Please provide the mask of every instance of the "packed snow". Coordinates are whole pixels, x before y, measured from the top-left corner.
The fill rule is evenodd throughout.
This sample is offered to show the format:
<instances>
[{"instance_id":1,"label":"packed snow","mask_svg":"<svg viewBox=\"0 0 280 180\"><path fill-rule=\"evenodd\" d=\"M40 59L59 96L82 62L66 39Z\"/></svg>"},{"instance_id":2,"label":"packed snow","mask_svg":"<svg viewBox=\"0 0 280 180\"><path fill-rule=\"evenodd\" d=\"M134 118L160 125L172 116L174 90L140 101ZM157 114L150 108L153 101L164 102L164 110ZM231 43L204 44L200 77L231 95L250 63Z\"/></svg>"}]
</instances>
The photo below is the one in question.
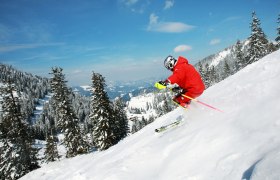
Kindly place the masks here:
<instances>
[{"instance_id":1,"label":"packed snow","mask_svg":"<svg viewBox=\"0 0 280 180\"><path fill-rule=\"evenodd\" d=\"M207 89L203 95L197 99L223 110L224 114L197 103L193 101L188 111L179 108L159 118L138 132L126 138L106 151L98 152L50 163L24 176L22 180L101 180L162 180L225 180L248 179L257 180L270 179L268 180L280 179L280 94L280 51L276 51L221 82ZM179 126L158 134L153 129L183 117L183 123Z\"/></svg>"},{"instance_id":2,"label":"packed snow","mask_svg":"<svg viewBox=\"0 0 280 180\"><path fill-rule=\"evenodd\" d=\"M132 97L128 105L129 108L143 108L145 109L148 103L151 104L153 103L153 99L154 95L151 93L147 94L145 94L141 96L136 97Z\"/></svg>"}]
</instances>

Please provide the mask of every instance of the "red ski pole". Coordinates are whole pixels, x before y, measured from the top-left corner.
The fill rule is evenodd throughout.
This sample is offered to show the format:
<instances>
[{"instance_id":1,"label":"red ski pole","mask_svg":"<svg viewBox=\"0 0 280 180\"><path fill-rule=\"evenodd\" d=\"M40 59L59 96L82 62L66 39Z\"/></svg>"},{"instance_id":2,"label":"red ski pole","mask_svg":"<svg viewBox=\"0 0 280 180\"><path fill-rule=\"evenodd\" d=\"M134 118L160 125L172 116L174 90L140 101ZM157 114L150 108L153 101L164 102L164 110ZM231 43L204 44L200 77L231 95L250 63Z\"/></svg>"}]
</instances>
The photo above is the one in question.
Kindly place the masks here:
<instances>
[{"instance_id":1,"label":"red ski pole","mask_svg":"<svg viewBox=\"0 0 280 180\"><path fill-rule=\"evenodd\" d=\"M181 94L182 96L192 100L196 102L204 105L215 110L220 111L218 112L223 112L223 111L219 109L205 103L193 98L183 94Z\"/></svg>"}]
</instances>

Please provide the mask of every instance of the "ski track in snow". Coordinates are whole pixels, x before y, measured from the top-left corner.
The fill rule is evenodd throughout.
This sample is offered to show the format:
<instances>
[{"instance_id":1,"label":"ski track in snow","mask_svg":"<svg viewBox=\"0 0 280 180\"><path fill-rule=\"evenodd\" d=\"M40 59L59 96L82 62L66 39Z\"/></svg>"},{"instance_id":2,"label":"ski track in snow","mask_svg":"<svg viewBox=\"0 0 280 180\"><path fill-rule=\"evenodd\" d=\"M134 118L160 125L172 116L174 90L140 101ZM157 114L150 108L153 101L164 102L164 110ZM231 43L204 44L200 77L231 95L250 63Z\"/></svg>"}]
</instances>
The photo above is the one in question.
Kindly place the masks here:
<instances>
[{"instance_id":1,"label":"ski track in snow","mask_svg":"<svg viewBox=\"0 0 280 180\"><path fill-rule=\"evenodd\" d=\"M136 133L126 138L106 151L93 153L47 164L41 168L28 174L20 179L25 180L39 179L44 180L115 180L158 180L225 180L248 179L257 180L270 179L280 179L280 106L280 80L280 50L267 56L261 60L243 69L238 73L207 89L199 100L210 104L223 110L226 113L221 113L208 108L195 102L191 104L190 109L186 111L179 108L159 118ZM185 121L179 126L159 134L155 133L154 129L173 121L182 116Z\"/></svg>"}]
</instances>

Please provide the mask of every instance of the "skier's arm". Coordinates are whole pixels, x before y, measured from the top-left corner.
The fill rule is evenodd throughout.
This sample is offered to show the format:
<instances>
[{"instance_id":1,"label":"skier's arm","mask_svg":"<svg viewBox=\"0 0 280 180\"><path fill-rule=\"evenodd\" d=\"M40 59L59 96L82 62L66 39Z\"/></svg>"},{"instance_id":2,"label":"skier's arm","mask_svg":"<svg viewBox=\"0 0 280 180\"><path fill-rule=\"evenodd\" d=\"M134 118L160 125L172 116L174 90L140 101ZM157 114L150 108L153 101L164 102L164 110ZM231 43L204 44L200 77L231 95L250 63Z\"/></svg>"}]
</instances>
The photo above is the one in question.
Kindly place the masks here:
<instances>
[{"instance_id":1,"label":"skier's arm","mask_svg":"<svg viewBox=\"0 0 280 180\"><path fill-rule=\"evenodd\" d=\"M166 88L170 89L170 90L178 95L187 92L185 91L181 88L180 88L178 84L174 83L174 84L169 83L169 81L167 80L163 81L156 82L154 86L158 89L161 90Z\"/></svg>"},{"instance_id":2,"label":"skier's arm","mask_svg":"<svg viewBox=\"0 0 280 180\"><path fill-rule=\"evenodd\" d=\"M182 72L181 70L181 73L179 69L176 69L174 70L172 75L168 77L166 81L167 81L171 84L180 84L177 82L181 82L180 81L183 76Z\"/></svg>"}]
</instances>

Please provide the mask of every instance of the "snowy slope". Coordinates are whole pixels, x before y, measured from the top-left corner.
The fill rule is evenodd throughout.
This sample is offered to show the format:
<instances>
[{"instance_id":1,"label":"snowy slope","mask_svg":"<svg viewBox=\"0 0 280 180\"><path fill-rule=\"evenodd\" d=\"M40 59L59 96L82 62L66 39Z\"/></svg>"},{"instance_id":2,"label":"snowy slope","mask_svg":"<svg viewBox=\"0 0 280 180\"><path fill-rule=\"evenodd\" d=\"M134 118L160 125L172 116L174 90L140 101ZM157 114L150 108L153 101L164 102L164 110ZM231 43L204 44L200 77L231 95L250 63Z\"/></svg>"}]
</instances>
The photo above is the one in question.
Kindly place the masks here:
<instances>
[{"instance_id":1,"label":"snowy slope","mask_svg":"<svg viewBox=\"0 0 280 180\"><path fill-rule=\"evenodd\" d=\"M216 180L223 179L231 180L240 179L252 179L257 180L270 179L280 179L280 93L280 51L278 51L249 66L232 76L206 90L199 100L208 103L225 111L225 113L217 112L194 102L188 111L179 108L163 116L136 133L125 139L115 146L104 152L98 152L48 164L43 167L24 176L22 180L43 180L47 179L54 180L84 180L88 179L97 180L152 180L156 179L165 180L207 180L212 179ZM161 134L156 134L153 129L170 122L180 117L184 118L184 123L178 127Z\"/></svg>"}]
</instances>

